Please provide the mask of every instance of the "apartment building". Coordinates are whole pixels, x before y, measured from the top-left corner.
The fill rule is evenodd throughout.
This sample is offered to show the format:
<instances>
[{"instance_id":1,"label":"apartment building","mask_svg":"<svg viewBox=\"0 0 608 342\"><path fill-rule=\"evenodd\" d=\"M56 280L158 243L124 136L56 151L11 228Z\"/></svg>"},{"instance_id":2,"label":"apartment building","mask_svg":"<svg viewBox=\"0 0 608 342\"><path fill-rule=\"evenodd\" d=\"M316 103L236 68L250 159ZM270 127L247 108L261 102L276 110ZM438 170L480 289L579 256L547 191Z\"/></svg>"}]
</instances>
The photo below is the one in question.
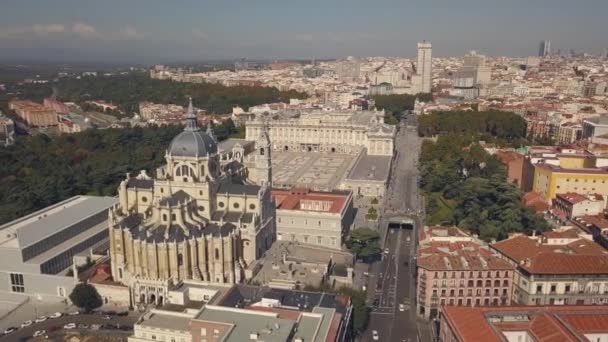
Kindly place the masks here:
<instances>
[{"instance_id":1,"label":"apartment building","mask_svg":"<svg viewBox=\"0 0 608 342\"><path fill-rule=\"evenodd\" d=\"M57 113L52 109L28 100L24 101L17 100L9 101L9 108L15 111L16 114L31 127L52 127L58 125Z\"/></svg>"},{"instance_id":2,"label":"apartment building","mask_svg":"<svg viewBox=\"0 0 608 342\"><path fill-rule=\"evenodd\" d=\"M553 201L553 204L551 212L559 218L569 220L575 217L590 215L596 215L602 213L605 207L605 201L604 196L597 194L590 194L586 195L570 192L565 193L559 193Z\"/></svg>"},{"instance_id":3,"label":"apartment building","mask_svg":"<svg viewBox=\"0 0 608 342\"><path fill-rule=\"evenodd\" d=\"M511 304L512 282L514 267L499 256L480 240L467 234L455 227L425 227L421 233L417 259L417 314L427 319L437 317L440 305L490 306L507 305Z\"/></svg>"},{"instance_id":4,"label":"apartment building","mask_svg":"<svg viewBox=\"0 0 608 342\"><path fill-rule=\"evenodd\" d=\"M524 305L575 305L602 304L607 303L608 287L608 251L592 241L590 236L586 236L582 233L572 234L578 228L569 228L556 231L547 232L540 236L531 237L520 235L492 244L491 247L516 268L513 280L513 302Z\"/></svg>"},{"instance_id":5,"label":"apartment building","mask_svg":"<svg viewBox=\"0 0 608 342\"><path fill-rule=\"evenodd\" d=\"M534 170L533 191L539 193L545 198L547 202L550 202L556 197L557 193L563 193L570 192L582 194L608 194L608 171L598 168L567 168L546 163L536 164Z\"/></svg>"}]
</instances>

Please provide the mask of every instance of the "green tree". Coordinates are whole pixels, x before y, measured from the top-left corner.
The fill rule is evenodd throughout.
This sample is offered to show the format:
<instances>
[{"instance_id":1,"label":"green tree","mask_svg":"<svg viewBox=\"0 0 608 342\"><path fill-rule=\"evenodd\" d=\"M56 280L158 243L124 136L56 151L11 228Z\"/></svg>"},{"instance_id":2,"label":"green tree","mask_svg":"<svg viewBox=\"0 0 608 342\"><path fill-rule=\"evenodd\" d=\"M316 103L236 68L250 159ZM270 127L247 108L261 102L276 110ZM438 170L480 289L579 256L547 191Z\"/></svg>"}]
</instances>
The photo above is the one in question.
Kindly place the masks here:
<instances>
[{"instance_id":1,"label":"green tree","mask_svg":"<svg viewBox=\"0 0 608 342\"><path fill-rule=\"evenodd\" d=\"M69 297L73 304L78 307L82 309L86 312L89 312L101 306L102 304L102 300L96 289L92 286L88 284L84 283L78 283L74 288Z\"/></svg>"},{"instance_id":2,"label":"green tree","mask_svg":"<svg viewBox=\"0 0 608 342\"><path fill-rule=\"evenodd\" d=\"M380 245L380 236L378 232L366 227L363 227L352 230L349 238L346 242L346 245L349 250L359 258L367 262L371 261L379 257L382 251Z\"/></svg>"}]
</instances>

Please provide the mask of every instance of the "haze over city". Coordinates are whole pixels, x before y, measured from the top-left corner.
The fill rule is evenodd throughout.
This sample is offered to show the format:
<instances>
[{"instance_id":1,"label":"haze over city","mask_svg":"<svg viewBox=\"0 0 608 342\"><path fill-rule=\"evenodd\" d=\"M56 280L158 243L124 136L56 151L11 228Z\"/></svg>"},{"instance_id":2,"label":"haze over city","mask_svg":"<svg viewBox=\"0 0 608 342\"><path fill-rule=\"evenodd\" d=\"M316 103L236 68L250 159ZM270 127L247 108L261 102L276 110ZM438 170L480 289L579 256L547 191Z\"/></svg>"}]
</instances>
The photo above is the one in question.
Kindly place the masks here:
<instances>
[{"instance_id":1,"label":"haze over city","mask_svg":"<svg viewBox=\"0 0 608 342\"><path fill-rule=\"evenodd\" d=\"M336 58L347 56L412 56L415 52L415 42L424 39L434 42L434 55L440 57L461 55L473 48L488 55L523 56L534 54L540 39L552 39L554 51L572 49L597 53L607 44L605 36L605 15L608 11L608 2L600 0L587 0L582 3L562 0L525 1L441 0L428 1L416 0L286 1L263 0L259 1L210 1L116 0L94 1L61 0L47 1L24 0L4 0L0 13L0 60L75 62L81 61L146 63L242 58L257 59L283 59Z\"/></svg>"}]
</instances>

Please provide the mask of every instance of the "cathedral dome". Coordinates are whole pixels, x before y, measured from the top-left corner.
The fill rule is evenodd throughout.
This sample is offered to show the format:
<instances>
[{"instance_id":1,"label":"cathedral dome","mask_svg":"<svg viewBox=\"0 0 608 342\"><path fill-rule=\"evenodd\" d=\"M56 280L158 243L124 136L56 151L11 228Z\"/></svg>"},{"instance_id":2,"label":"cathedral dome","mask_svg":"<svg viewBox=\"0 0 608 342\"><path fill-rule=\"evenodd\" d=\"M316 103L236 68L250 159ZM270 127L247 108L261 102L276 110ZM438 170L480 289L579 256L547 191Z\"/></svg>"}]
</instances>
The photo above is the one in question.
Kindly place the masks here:
<instances>
[{"instance_id":1,"label":"cathedral dome","mask_svg":"<svg viewBox=\"0 0 608 342\"><path fill-rule=\"evenodd\" d=\"M208 154L212 154L217 153L217 144L213 138L207 133L199 131L183 131L172 140L169 149L169 153L171 156L186 157L200 157L205 156Z\"/></svg>"},{"instance_id":2,"label":"cathedral dome","mask_svg":"<svg viewBox=\"0 0 608 342\"><path fill-rule=\"evenodd\" d=\"M183 157L202 157L211 154L217 153L217 144L209 125L206 133L201 131L197 124L196 117L193 110L192 101L190 100L189 106L186 115L186 125L183 132L177 135L172 141L169 147L168 153L172 156Z\"/></svg>"}]
</instances>

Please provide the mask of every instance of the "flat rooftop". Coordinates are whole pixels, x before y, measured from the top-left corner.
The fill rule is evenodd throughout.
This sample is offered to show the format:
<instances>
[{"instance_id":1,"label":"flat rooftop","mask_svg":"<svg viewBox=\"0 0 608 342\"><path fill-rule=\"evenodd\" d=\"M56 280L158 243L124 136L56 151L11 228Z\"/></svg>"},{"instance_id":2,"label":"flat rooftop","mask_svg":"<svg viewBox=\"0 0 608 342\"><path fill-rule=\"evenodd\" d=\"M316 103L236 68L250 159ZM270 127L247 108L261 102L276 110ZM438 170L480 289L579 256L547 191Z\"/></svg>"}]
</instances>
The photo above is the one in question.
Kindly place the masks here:
<instances>
[{"instance_id":1,"label":"flat rooftop","mask_svg":"<svg viewBox=\"0 0 608 342\"><path fill-rule=\"evenodd\" d=\"M228 329L219 339L223 341L229 341L238 342L251 340L250 336L255 333L259 334L259 340L267 342L282 342L287 341L296 323L291 320L278 318L278 314L274 313L222 307L206 305L194 319L222 323L233 325L232 329Z\"/></svg>"},{"instance_id":2,"label":"flat rooftop","mask_svg":"<svg viewBox=\"0 0 608 342\"><path fill-rule=\"evenodd\" d=\"M0 248L24 248L56 233L95 216L106 211L118 202L118 198L110 197L84 196L76 196L12 221L0 226ZM100 222L92 222L91 226Z\"/></svg>"},{"instance_id":3,"label":"flat rooftop","mask_svg":"<svg viewBox=\"0 0 608 342\"><path fill-rule=\"evenodd\" d=\"M367 180L374 181L387 181L390 171L392 156L386 156L370 155L364 154L353 167L347 177L348 180L358 180L363 181Z\"/></svg>"},{"instance_id":4,"label":"flat rooftop","mask_svg":"<svg viewBox=\"0 0 608 342\"><path fill-rule=\"evenodd\" d=\"M165 329L181 331L190 331L190 321L192 317L188 315L172 314L166 313L168 314L153 311L148 318L144 318L144 319L139 325L146 327Z\"/></svg>"},{"instance_id":5,"label":"flat rooftop","mask_svg":"<svg viewBox=\"0 0 608 342\"><path fill-rule=\"evenodd\" d=\"M273 175L273 186L281 188L286 188L301 187L313 189L319 191L330 191L338 188L341 181L355 160L358 155L352 154L322 153L316 152L285 152L273 151L272 159Z\"/></svg>"}]
</instances>

